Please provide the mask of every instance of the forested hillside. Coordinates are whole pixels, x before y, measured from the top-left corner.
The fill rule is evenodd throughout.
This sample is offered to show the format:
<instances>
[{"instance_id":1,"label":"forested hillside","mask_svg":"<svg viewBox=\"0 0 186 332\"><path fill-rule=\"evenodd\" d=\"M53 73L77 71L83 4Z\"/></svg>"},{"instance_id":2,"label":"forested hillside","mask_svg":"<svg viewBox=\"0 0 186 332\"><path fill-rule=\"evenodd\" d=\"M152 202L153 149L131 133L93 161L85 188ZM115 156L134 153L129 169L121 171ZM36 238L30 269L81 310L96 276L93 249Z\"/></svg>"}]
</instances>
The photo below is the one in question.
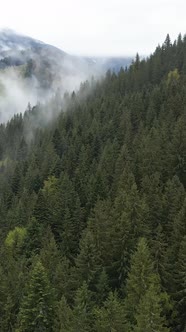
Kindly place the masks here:
<instances>
[{"instance_id":1,"label":"forested hillside","mask_svg":"<svg viewBox=\"0 0 186 332\"><path fill-rule=\"evenodd\" d=\"M186 63L186 37L180 37L172 44L168 35L163 46L159 46L147 60L140 60L139 55L128 69L121 69L117 75L108 70L104 80L83 83L79 93L66 96L68 108L46 126L42 126L39 106L27 110L24 115L16 115L5 125L0 125L0 324L0 331L5 332L110 332L186 332Z\"/></svg>"}]
</instances>

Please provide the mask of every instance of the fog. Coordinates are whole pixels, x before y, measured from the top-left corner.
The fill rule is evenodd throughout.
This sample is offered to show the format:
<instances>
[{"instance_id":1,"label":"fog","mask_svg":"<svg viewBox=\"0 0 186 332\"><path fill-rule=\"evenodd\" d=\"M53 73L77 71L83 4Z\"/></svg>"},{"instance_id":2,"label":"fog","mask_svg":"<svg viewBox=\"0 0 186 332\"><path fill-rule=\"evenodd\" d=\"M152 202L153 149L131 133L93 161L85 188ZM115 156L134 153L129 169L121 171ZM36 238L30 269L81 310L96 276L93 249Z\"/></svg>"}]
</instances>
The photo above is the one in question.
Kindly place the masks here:
<instances>
[{"instance_id":1,"label":"fog","mask_svg":"<svg viewBox=\"0 0 186 332\"><path fill-rule=\"evenodd\" d=\"M50 82L46 84L46 87L43 87L37 76L38 75L33 75L29 78L24 78L21 72L22 68L16 67L11 67L0 71L0 122L6 123L14 114L20 113L24 113L29 102L33 106L39 103L46 104L52 100L57 93L63 96L65 92L70 92L79 90L80 83L90 78L93 73L85 67L80 70L75 69L72 63L66 60L62 65L59 65L55 72L50 73L53 77ZM97 77L101 75L101 71L99 74L97 71L96 75ZM49 111L52 113L52 106Z\"/></svg>"},{"instance_id":2,"label":"fog","mask_svg":"<svg viewBox=\"0 0 186 332\"><path fill-rule=\"evenodd\" d=\"M33 75L29 78L24 78L22 74L23 67L10 67L0 71L0 122L7 122L14 114L19 113L24 113L29 102L33 106L39 103L46 103L53 98L57 91L64 95L65 91L69 91L77 90L80 84L84 80L89 77L89 73L84 71L85 72L73 72L72 64L68 62L63 64L66 68L67 73L64 73L62 65L56 68L56 73L50 73L54 76L49 85L50 86L42 87L41 83L36 75Z\"/></svg>"},{"instance_id":3,"label":"fog","mask_svg":"<svg viewBox=\"0 0 186 332\"><path fill-rule=\"evenodd\" d=\"M50 104L50 108L45 106L45 117L51 119L54 111L57 112L52 105L56 93L61 96L61 101L64 93L78 90L81 83L92 78L93 75L96 79L103 76L108 68L113 66L117 71L121 65L126 66L132 59L103 58L72 56L57 48L26 36L18 34L11 30L4 29L0 31L0 123L6 123L15 114L20 113L24 113L29 103L33 107L39 103L45 105ZM58 113L62 107L58 99Z\"/></svg>"},{"instance_id":4,"label":"fog","mask_svg":"<svg viewBox=\"0 0 186 332\"><path fill-rule=\"evenodd\" d=\"M30 80L23 80L18 73L14 68L8 68L7 70L3 70L0 74L0 122L5 122L11 118L14 114L19 113L24 113L29 101L33 106L38 102L39 98L37 92L38 82L34 78Z\"/></svg>"}]
</instances>

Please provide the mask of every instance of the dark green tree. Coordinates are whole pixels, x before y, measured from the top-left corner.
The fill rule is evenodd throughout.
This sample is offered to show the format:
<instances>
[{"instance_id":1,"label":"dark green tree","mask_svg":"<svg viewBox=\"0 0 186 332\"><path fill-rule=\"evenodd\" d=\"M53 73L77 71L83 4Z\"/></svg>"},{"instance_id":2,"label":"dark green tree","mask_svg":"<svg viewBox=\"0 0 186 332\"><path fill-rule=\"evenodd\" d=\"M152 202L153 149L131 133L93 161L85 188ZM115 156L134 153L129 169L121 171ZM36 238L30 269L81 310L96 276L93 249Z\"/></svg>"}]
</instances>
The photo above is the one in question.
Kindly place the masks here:
<instances>
[{"instance_id":1,"label":"dark green tree","mask_svg":"<svg viewBox=\"0 0 186 332\"><path fill-rule=\"evenodd\" d=\"M119 299L116 293L111 292L108 297L106 301L104 303L103 307L94 309L95 319L95 331L101 332L114 331L121 332L125 331L129 331L129 325L127 326L126 318L125 316L124 305Z\"/></svg>"},{"instance_id":2,"label":"dark green tree","mask_svg":"<svg viewBox=\"0 0 186 332\"><path fill-rule=\"evenodd\" d=\"M126 299L125 303L127 314L129 320L133 325L135 322L135 318L138 306L144 295L150 287L151 285L155 285L159 283L159 279L157 274L154 271L153 263L151 257L147 243L145 239L141 238L138 244L136 252L132 255L131 260L131 267L128 276L126 287Z\"/></svg>"},{"instance_id":3,"label":"dark green tree","mask_svg":"<svg viewBox=\"0 0 186 332\"><path fill-rule=\"evenodd\" d=\"M37 261L33 268L31 272L30 277L20 309L18 317L18 327L17 331L21 332L22 331L36 332L53 331L54 317L54 313L55 303L53 295L53 291L51 287L44 268L40 261Z\"/></svg>"},{"instance_id":4,"label":"dark green tree","mask_svg":"<svg viewBox=\"0 0 186 332\"><path fill-rule=\"evenodd\" d=\"M142 298L137 309L136 320L136 325L134 328L134 332L152 332L156 331L161 332L169 332L170 330L171 329L167 328L167 323L165 317L163 316L163 312L161 304L161 299L154 286L150 286L150 287Z\"/></svg>"}]
</instances>

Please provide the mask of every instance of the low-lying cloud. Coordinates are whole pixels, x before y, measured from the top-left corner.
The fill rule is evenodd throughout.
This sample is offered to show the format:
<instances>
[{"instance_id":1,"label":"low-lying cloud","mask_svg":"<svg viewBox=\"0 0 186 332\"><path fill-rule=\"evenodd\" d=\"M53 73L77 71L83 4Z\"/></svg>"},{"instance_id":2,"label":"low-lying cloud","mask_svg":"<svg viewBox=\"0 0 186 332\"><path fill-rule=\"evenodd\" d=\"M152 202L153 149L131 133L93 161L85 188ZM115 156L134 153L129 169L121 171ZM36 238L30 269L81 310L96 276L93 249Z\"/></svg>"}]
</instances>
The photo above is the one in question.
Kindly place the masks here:
<instances>
[{"instance_id":1,"label":"low-lying cloud","mask_svg":"<svg viewBox=\"0 0 186 332\"><path fill-rule=\"evenodd\" d=\"M50 104L57 92L62 96L66 92L70 92L78 90L81 83L89 79L93 76L97 78L103 75L108 67L113 65L112 59L87 58L71 56L60 50L59 49L28 37L19 35L11 31L5 31L0 32L0 118L0 123L7 122L15 113L24 113L29 102L33 106L39 103L46 104ZM46 106L46 112L50 112L47 117L52 119L53 107L51 106L48 111ZM130 59L123 59L123 67ZM118 64L122 63L121 58ZM61 107L58 105L60 111Z\"/></svg>"}]
</instances>

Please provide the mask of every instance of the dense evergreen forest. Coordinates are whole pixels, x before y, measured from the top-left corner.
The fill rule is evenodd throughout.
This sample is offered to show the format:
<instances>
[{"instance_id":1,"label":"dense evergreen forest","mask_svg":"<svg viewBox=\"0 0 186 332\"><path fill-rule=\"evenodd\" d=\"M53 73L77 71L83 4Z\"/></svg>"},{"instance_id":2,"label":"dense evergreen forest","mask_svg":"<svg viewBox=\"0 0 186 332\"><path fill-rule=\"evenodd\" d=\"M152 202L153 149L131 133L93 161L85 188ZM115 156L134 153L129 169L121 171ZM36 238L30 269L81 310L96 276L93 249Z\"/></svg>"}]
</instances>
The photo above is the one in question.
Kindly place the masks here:
<instances>
[{"instance_id":1,"label":"dense evergreen forest","mask_svg":"<svg viewBox=\"0 0 186 332\"><path fill-rule=\"evenodd\" d=\"M141 60L138 55L129 68L121 69L118 74L108 71L104 80L87 82L81 85L80 92L65 96L68 108L43 127L44 112L40 105L28 109L24 115L16 115L5 125L0 125L0 331L5 332L144 332L186 332L186 37L179 35L177 40L172 44L168 35L162 46L158 46L149 58Z\"/></svg>"}]
</instances>

